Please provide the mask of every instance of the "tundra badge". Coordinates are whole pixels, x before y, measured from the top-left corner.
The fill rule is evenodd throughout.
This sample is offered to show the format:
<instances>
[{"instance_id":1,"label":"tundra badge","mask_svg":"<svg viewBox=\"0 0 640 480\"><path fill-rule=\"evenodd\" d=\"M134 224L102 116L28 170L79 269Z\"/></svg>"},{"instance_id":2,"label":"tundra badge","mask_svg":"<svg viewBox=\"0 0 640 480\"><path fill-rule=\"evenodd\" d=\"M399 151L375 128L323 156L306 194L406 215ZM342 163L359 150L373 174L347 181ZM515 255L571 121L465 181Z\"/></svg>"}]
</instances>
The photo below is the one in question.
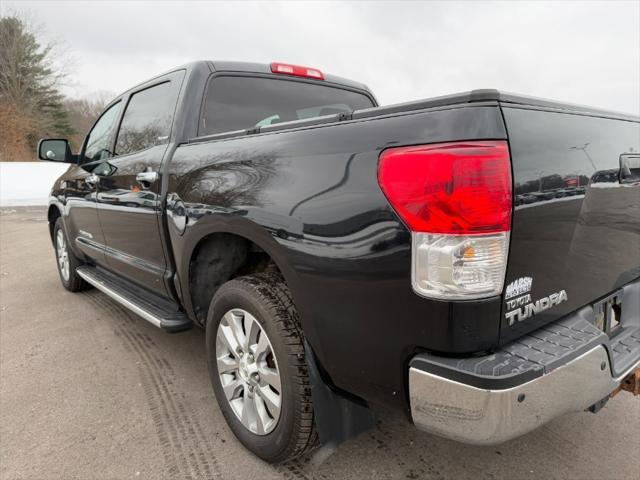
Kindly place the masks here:
<instances>
[{"instance_id":1,"label":"tundra badge","mask_svg":"<svg viewBox=\"0 0 640 480\"><path fill-rule=\"evenodd\" d=\"M551 308L569 299L564 289L560 291L538 299L534 302L531 301L531 295L528 294L516 299L507 301L507 309L514 309L505 314L511 327L516 321L521 322L538 313Z\"/></svg>"}]
</instances>

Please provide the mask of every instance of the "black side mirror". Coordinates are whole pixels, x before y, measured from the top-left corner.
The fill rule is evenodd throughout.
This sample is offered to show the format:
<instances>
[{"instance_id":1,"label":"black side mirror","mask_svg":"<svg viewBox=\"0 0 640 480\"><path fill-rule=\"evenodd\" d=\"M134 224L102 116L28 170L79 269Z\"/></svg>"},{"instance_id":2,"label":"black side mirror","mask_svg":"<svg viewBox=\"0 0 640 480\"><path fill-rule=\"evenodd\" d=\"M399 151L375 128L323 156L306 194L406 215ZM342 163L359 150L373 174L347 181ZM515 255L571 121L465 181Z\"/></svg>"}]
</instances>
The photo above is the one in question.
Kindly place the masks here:
<instances>
[{"instance_id":1,"label":"black side mirror","mask_svg":"<svg viewBox=\"0 0 640 480\"><path fill-rule=\"evenodd\" d=\"M41 139L38 145L38 159L46 161L51 161L65 163L76 163L76 156L72 155L68 141L65 139Z\"/></svg>"}]
</instances>

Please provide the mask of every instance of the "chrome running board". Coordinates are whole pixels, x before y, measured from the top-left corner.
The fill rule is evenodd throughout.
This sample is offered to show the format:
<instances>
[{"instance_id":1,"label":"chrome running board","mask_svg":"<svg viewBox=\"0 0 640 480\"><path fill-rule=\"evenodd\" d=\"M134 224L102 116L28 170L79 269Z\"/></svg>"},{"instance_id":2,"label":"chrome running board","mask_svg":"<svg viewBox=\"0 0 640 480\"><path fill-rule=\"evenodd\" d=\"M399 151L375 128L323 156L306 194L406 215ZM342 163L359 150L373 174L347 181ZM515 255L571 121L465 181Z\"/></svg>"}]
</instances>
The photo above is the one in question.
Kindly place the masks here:
<instances>
[{"instance_id":1,"label":"chrome running board","mask_svg":"<svg viewBox=\"0 0 640 480\"><path fill-rule=\"evenodd\" d=\"M128 285L123 281L111 274L91 266L83 266L76 269L77 274L87 282L110 297L121 305L138 315L153 325L167 331L178 331L187 329L193 326L192 322L184 313L177 310L177 305L154 298L142 289Z\"/></svg>"}]
</instances>

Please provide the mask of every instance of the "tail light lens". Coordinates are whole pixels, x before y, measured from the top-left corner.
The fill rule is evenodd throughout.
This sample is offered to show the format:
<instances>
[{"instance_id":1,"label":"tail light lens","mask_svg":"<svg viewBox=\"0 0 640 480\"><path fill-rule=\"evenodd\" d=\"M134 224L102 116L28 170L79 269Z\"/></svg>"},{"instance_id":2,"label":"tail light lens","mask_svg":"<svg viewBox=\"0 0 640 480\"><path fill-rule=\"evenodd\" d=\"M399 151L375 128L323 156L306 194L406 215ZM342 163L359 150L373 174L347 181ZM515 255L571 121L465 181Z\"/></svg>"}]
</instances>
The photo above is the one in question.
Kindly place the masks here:
<instances>
[{"instance_id":1,"label":"tail light lens","mask_svg":"<svg viewBox=\"0 0 640 480\"><path fill-rule=\"evenodd\" d=\"M380 158L378 177L380 186L393 207L412 232L412 281L415 292L428 297L443 299L475 299L501 294L506 269L512 206L512 190L511 169L507 141L471 141L385 149Z\"/></svg>"}]
</instances>

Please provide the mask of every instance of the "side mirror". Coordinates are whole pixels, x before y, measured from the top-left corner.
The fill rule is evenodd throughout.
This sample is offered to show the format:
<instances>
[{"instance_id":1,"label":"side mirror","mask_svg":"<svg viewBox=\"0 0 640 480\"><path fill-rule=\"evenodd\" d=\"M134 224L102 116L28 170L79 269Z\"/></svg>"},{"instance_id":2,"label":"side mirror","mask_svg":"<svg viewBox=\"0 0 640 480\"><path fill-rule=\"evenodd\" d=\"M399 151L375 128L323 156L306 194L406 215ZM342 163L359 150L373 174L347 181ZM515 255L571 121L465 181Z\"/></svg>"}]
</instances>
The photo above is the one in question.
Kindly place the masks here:
<instances>
[{"instance_id":1,"label":"side mirror","mask_svg":"<svg viewBox=\"0 0 640 480\"><path fill-rule=\"evenodd\" d=\"M38 145L38 159L46 161L51 161L65 163L75 163L76 159L74 155L72 155L67 139L41 139Z\"/></svg>"}]
</instances>

